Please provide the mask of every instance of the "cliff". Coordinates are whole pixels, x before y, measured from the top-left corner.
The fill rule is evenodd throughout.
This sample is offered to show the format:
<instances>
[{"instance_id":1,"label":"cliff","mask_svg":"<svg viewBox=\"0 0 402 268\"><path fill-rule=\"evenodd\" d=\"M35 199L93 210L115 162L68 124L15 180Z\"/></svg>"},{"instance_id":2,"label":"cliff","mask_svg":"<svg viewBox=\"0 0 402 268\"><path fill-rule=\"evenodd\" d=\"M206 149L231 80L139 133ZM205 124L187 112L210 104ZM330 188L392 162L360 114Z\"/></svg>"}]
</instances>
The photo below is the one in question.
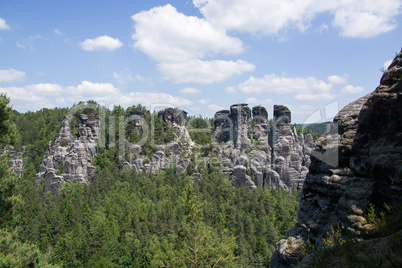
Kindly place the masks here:
<instances>
[{"instance_id":1,"label":"cliff","mask_svg":"<svg viewBox=\"0 0 402 268\"><path fill-rule=\"evenodd\" d=\"M160 111L157 115L158 119L171 126L173 138L171 141L160 145L153 145L153 154L143 150L144 142L130 143L122 136L119 141L118 147L125 146L124 150L119 148L122 159L122 170L133 169L139 172L155 173L166 168L175 166L177 175L186 172L194 179L202 179L200 169L217 168L223 172L236 188L245 185L251 190L257 187L282 188L288 190L302 187L310 161L309 155L311 151L312 139L311 135L298 134L291 124L291 113L287 107L279 105L274 105L274 120L270 126L268 119L268 113L264 107L256 106L250 109L247 104L236 104L231 106L229 110L218 111L215 115L214 128L201 130L211 133L212 138L208 145L200 145L191 140L187 127L189 127L186 112L176 108L170 108ZM95 173L95 167L91 164L96 154L101 122L96 114L78 114L74 116L69 116L63 120L61 129L55 141L49 144L37 176L37 183L43 177L45 181L45 192L50 191L54 193L59 190L63 182L79 182L85 184L89 184ZM152 127L147 126L155 120L149 112L142 108L134 108L129 111L125 129L136 133L142 137L153 138L151 133ZM146 122L145 118L150 118L151 122Z\"/></svg>"},{"instance_id":2,"label":"cliff","mask_svg":"<svg viewBox=\"0 0 402 268\"><path fill-rule=\"evenodd\" d=\"M271 267L288 267L295 263L303 257L300 247L308 239L316 246L321 245L323 240L331 230L331 226L344 226L346 233L358 238L364 238L369 233L373 226L368 222L366 217L369 204L373 204L378 209L383 209L384 203L392 207L398 207L402 202L402 51L396 57L382 77L380 84L373 92L351 103L343 108L334 119L330 132L318 140L311 155L311 162L308 174L304 184L297 224L286 237L277 243L277 249L271 260ZM402 216L397 213L393 217L395 222L399 222Z\"/></svg>"},{"instance_id":3,"label":"cliff","mask_svg":"<svg viewBox=\"0 0 402 268\"><path fill-rule=\"evenodd\" d=\"M74 126L70 126L72 117L68 116L63 120L61 129L53 145L50 141L44 157L37 174L37 184L42 177L45 181L45 193L49 191L53 193L57 192L60 188L62 183L67 182L79 182L83 184L89 184L91 180L95 175L95 167L91 164L96 152L96 145L99 133L99 119L95 116L91 114L80 114L76 120L78 125L76 127L78 132L76 138L71 131Z\"/></svg>"}]
</instances>

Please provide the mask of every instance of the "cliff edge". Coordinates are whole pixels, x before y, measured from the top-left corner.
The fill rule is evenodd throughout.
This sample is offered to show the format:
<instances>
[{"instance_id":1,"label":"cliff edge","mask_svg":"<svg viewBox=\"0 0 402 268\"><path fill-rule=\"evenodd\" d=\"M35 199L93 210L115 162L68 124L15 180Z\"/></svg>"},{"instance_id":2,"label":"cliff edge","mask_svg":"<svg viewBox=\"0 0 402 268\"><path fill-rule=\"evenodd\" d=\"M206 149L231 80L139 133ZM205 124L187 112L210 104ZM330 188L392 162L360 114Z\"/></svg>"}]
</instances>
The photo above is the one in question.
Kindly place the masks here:
<instances>
[{"instance_id":1,"label":"cliff edge","mask_svg":"<svg viewBox=\"0 0 402 268\"><path fill-rule=\"evenodd\" d=\"M343 226L346 233L363 239L372 228L366 217L370 203L377 208L382 208L386 204L393 207L399 207L402 202L402 50L395 58L381 79L380 85L371 93L351 103L343 108L334 119L330 132L325 135L318 140L311 155L311 164L304 184L297 224L286 237L277 243L277 249L271 259L271 267L288 267L300 261L303 255L299 247L309 239L313 245L320 246L332 227ZM395 222L400 221L400 215L394 215Z\"/></svg>"}]
</instances>

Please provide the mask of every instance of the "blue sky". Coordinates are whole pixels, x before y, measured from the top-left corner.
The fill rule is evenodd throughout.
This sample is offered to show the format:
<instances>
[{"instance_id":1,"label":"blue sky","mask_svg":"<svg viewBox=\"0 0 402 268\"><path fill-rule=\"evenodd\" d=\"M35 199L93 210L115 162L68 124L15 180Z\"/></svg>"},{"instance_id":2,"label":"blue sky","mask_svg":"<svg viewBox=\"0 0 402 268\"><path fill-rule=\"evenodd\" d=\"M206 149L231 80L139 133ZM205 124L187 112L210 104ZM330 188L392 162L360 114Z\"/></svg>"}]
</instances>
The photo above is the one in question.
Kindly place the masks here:
<instances>
[{"instance_id":1,"label":"blue sky","mask_svg":"<svg viewBox=\"0 0 402 268\"><path fill-rule=\"evenodd\" d=\"M329 119L346 104L374 90L379 84L381 69L386 67L401 48L402 0L281 0L235 0L151 1L123 0L113 1L91 0L29 1L1 0L0 5L0 90L10 97L13 108L21 112L38 110L42 108L67 107L82 100L95 100L107 106L120 105L126 107L140 103L153 110L166 106L177 106L192 115L204 115L211 118L218 109L227 109L234 103L245 102L250 106L261 105L266 107L271 118L273 104L287 105L292 112L292 122L316 122Z\"/></svg>"}]
</instances>

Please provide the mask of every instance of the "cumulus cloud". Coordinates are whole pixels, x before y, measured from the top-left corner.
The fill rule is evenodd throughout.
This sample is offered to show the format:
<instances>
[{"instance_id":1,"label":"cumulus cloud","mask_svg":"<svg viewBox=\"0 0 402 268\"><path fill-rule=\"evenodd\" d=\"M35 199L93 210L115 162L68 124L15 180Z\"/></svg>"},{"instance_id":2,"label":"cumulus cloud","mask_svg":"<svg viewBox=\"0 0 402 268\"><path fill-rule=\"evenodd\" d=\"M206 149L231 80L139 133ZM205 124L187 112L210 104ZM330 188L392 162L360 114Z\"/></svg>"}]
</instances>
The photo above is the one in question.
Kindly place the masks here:
<instances>
[{"instance_id":1,"label":"cumulus cloud","mask_svg":"<svg viewBox=\"0 0 402 268\"><path fill-rule=\"evenodd\" d=\"M0 18L0 30L5 30L9 29L9 27L4 19Z\"/></svg>"},{"instance_id":2,"label":"cumulus cloud","mask_svg":"<svg viewBox=\"0 0 402 268\"><path fill-rule=\"evenodd\" d=\"M336 75L332 75L328 77L328 81L333 84L343 84L347 83L347 80L345 76L343 77Z\"/></svg>"},{"instance_id":3,"label":"cumulus cloud","mask_svg":"<svg viewBox=\"0 0 402 268\"><path fill-rule=\"evenodd\" d=\"M277 76L276 74L268 74L261 78L256 78L252 76L246 81L238 85L239 90L248 93L264 93L268 92L281 93L308 92L312 91L325 92L329 91L332 87L332 85L324 82L313 77L309 77L305 78L298 77L294 78L281 76Z\"/></svg>"},{"instance_id":4,"label":"cumulus cloud","mask_svg":"<svg viewBox=\"0 0 402 268\"><path fill-rule=\"evenodd\" d=\"M245 102L249 104L271 104L274 102L270 99L266 99L266 100L254 98L247 98Z\"/></svg>"},{"instance_id":5,"label":"cumulus cloud","mask_svg":"<svg viewBox=\"0 0 402 268\"><path fill-rule=\"evenodd\" d=\"M391 64L393 60L391 59L389 60L388 60L385 62L384 62L383 66L384 70L387 70L390 65Z\"/></svg>"},{"instance_id":6,"label":"cumulus cloud","mask_svg":"<svg viewBox=\"0 0 402 268\"><path fill-rule=\"evenodd\" d=\"M261 78L256 78L252 76L246 81L238 85L239 90L246 93L276 93L280 94L291 93L296 94L295 99L300 101L307 100L305 101L320 100L328 100L335 97L330 92L332 88L332 84L325 82L314 77L309 77L305 78L299 77L291 78L293 77L278 76L275 74L268 74Z\"/></svg>"},{"instance_id":7,"label":"cumulus cloud","mask_svg":"<svg viewBox=\"0 0 402 268\"><path fill-rule=\"evenodd\" d=\"M318 14L327 13L333 14L332 25L340 29L340 35L347 37L356 37L363 38L372 37L391 30L396 27L395 17L401 13L402 2L398 0L384 0L380 1L372 0L353 0L345 1L329 0L325 1L319 0L285 0L281 1L269 0L265 1L255 0L246 1L240 0L193 0L194 7L197 7L209 22L217 27L228 30L237 30L247 32L267 34L276 34L281 30L290 27L296 27L303 32L310 27L313 20Z\"/></svg>"},{"instance_id":8,"label":"cumulus cloud","mask_svg":"<svg viewBox=\"0 0 402 268\"><path fill-rule=\"evenodd\" d=\"M305 93L297 94L295 97L296 100L303 101L324 101L333 99L335 96L328 92L325 92L321 93Z\"/></svg>"},{"instance_id":9,"label":"cumulus cloud","mask_svg":"<svg viewBox=\"0 0 402 268\"><path fill-rule=\"evenodd\" d=\"M178 91L183 94L198 94L202 92L198 89L194 88L184 88Z\"/></svg>"},{"instance_id":10,"label":"cumulus cloud","mask_svg":"<svg viewBox=\"0 0 402 268\"><path fill-rule=\"evenodd\" d=\"M353 93L351 94L358 93L364 91L364 88L360 86L354 87L356 86L349 85L345 86L342 90L342 93L344 94Z\"/></svg>"},{"instance_id":11,"label":"cumulus cloud","mask_svg":"<svg viewBox=\"0 0 402 268\"><path fill-rule=\"evenodd\" d=\"M25 78L25 72L16 70L11 68L9 69L4 69L0 70L0 82L5 82L7 83L19 81L23 81Z\"/></svg>"},{"instance_id":12,"label":"cumulus cloud","mask_svg":"<svg viewBox=\"0 0 402 268\"><path fill-rule=\"evenodd\" d=\"M165 79L172 80L177 83L199 83L203 84L210 83L219 82L224 80L235 74L239 74L255 69L254 65L242 60L233 61L215 60L206 60L205 58L214 57L219 54L228 55L235 55L243 52L243 44L239 38L233 37L226 34L225 30L214 27L205 19L192 16L187 16L179 12L171 4L166 5L153 8L148 11L143 11L132 16L135 26L135 32L132 36L134 43L134 47L140 50L158 62L158 68Z\"/></svg>"},{"instance_id":13,"label":"cumulus cloud","mask_svg":"<svg viewBox=\"0 0 402 268\"><path fill-rule=\"evenodd\" d=\"M230 94L236 93L236 88L232 86L229 86L225 88L225 92L229 93Z\"/></svg>"},{"instance_id":14,"label":"cumulus cloud","mask_svg":"<svg viewBox=\"0 0 402 268\"><path fill-rule=\"evenodd\" d=\"M123 45L121 41L120 40L116 38L116 39L106 35L91 39L87 39L83 42L81 44L82 49L86 50L87 51L111 51L119 48Z\"/></svg>"},{"instance_id":15,"label":"cumulus cloud","mask_svg":"<svg viewBox=\"0 0 402 268\"><path fill-rule=\"evenodd\" d=\"M208 109L212 110L213 111L225 110L223 109L226 109L222 107L214 104L210 104L209 106L208 104Z\"/></svg>"},{"instance_id":16,"label":"cumulus cloud","mask_svg":"<svg viewBox=\"0 0 402 268\"><path fill-rule=\"evenodd\" d=\"M101 103L118 104L126 107L135 104L151 105L157 103L163 103L175 106L185 106L193 104L190 100L180 97L176 97L166 93L152 92L132 92L126 93L117 88L110 83L96 83L88 81L82 81L79 85L73 86L63 87L59 85L46 83L27 85L23 87L8 87L0 88L0 92L6 93L10 98L14 108L20 111L36 110L43 108L53 108L57 106L62 106L71 105L80 101L90 100L94 100Z\"/></svg>"},{"instance_id":17,"label":"cumulus cloud","mask_svg":"<svg viewBox=\"0 0 402 268\"><path fill-rule=\"evenodd\" d=\"M205 105L206 104L210 103L212 101L209 99L200 99L198 102Z\"/></svg>"},{"instance_id":18,"label":"cumulus cloud","mask_svg":"<svg viewBox=\"0 0 402 268\"><path fill-rule=\"evenodd\" d=\"M219 53L230 54L237 54L243 52L243 46L241 41L237 38L228 36L225 31L219 30L211 26L206 20L191 16L187 16L181 13L177 12L176 8L169 4L153 8L151 10L138 13L131 17L135 23L135 33L131 36L135 41L134 47L139 49L157 61L181 61L191 59L198 59Z\"/></svg>"},{"instance_id":19,"label":"cumulus cloud","mask_svg":"<svg viewBox=\"0 0 402 268\"><path fill-rule=\"evenodd\" d=\"M236 74L240 74L247 71L251 71L255 69L254 65L242 60L233 61L215 60L208 61L196 60L190 60L192 61L178 62L163 62L158 65L159 71L164 75L164 79L170 79L177 83L193 83L206 84L210 83L221 82Z\"/></svg>"}]
</instances>

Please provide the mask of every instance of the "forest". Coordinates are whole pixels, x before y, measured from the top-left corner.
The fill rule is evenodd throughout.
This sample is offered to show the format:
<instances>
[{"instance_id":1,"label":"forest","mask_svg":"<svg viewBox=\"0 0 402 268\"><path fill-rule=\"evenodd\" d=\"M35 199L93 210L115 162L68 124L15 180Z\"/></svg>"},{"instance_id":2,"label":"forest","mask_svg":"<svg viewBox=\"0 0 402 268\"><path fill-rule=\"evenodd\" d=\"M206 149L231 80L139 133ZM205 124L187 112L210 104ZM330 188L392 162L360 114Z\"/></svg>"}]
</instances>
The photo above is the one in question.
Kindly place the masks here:
<instances>
[{"instance_id":1,"label":"forest","mask_svg":"<svg viewBox=\"0 0 402 268\"><path fill-rule=\"evenodd\" d=\"M19 113L9 107L9 99L4 95L0 96L0 142L4 148L8 144L13 144L15 150L24 150L24 173L19 179L7 165L7 152L2 155L0 161L0 249L0 267L269 267L271 254L275 251L275 244L297 221L298 204L301 192L294 190L289 192L279 189L258 188L252 191L245 187L235 189L227 178L217 169L207 167L200 169L203 179L192 181L190 171L177 175L174 166L153 174L131 170L122 171L117 148L107 143L105 148L99 148L94 159L97 174L89 186L78 183L65 183L57 194L44 193L44 181L36 182L36 174L48 144L54 140L69 109L65 108L43 109L35 112ZM157 142L163 143L171 140L172 130L168 124L157 120L155 127ZM115 107L109 114L128 117L131 108ZM207 133L196 133L191 137L201 144L206 144L210 138ZM138 140L138 133L130 132L129 124L125 135L132 141ZM203 120L194 118L192 127L206 128ZM151 153L154 149L148 141L142 148L144 153ZM87 113L96 113L88 109Z\"/></svg>"}]
</instances>

